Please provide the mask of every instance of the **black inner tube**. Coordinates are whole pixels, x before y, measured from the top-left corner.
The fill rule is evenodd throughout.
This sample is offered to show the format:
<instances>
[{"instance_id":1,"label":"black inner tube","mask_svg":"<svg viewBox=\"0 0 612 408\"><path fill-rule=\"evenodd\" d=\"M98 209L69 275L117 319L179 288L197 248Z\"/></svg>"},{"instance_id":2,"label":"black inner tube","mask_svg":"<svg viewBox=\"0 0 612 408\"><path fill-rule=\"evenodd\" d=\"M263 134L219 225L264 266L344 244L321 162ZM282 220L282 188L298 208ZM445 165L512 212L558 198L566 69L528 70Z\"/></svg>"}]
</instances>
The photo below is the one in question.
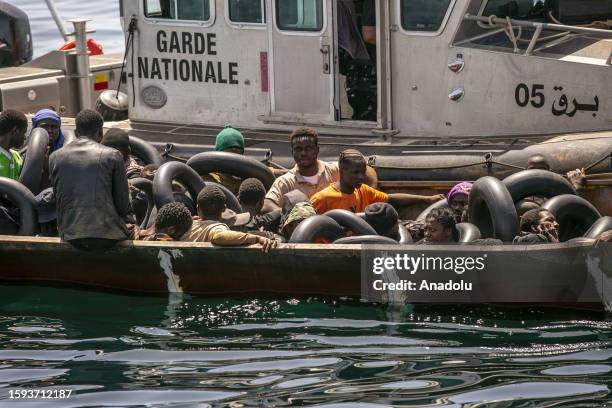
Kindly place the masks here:
<instances>
[{"instance_id":1,"label":"black inner tube","mask_svg":"<svg viewBox=\"0 0 612 408\"><path fill-rule=\"evenodd\" d=\"M535 169L529 169L513 174L505 178L503 182L515 203L529 196L541 196L550 198L558 195L567 194L576 194L575 190L570 182L560 175L550 171Z\"/></svg>"},{"instance_id":2,"label":"black inner tube","mask_svg":"<svg viewBox=\"0 0 612 408\"><path fill-rule=\"evenodd\" d=\"M442 199L430 205L420 213L416 219L417 220L425 220L426 216L428 215L430 211L436 208L445 208L449 206L447 200L448 199Z\"/></svg>"},{"instance_id":3,"label":"black inner tube","mask_svg":"<svg viewBox=\"0 0 612 408\"><path fill-rule=\"evenodd\" d=\"M499 180L493 177L486 176L479 179L475 182L469 195L469 200L468 209L470 222L474 224L480 231L483 238L498 238L505 242L511 242L518 232L518 219L514 203L510 194L504 184Z\"/></svg>"},{"instance_id":4,"label":"black inner tube","mask_svg":"<svg viewBox=\"0 0 612 408\"><path fill-rule=\"evenodd\" d=\"M20 176L19 181L31 191L35 195L40 193L46 153L49 143L49 137L47 131L42 128L34 128L31 132L28 139L27 150L22 170Z\"/></svg>"},{"instance_id":5,"label":"black inner tube","mask_svg":"<svg viewBox=\"0 0 612 408\"><path fill-rule=\"evenodd\" d=\"M458 233L458 243L468 243L481 238L481 234L479 229L474 224L465 222L466 223L460 223L456 224L456 229Z\"/></svg>"},{"instance_id":6,"label":"black inner tube","mask_svg":"<svg viewBox=\"0 0 612 408\"><path fill-rule=\"evenodd\" d=\"M149 222L153 209L155 206L154 202L153 187L153 183L151 180L144 178L134 178L129 180L129 183L140 190L144 192L147 198L147 207L146 212L140 223L141 228L146 228Z\"/></svg>"},{"instance_id":7,"label":"black inner tube","mask_svg":"<svg viewBox=\"0 0 612 408\"><path fill-rule=\"evenodd\" d=\"M6 195L10 201L18 207L20 212L20 226L17 234L21 236L35 236L38 232L39 228L35 197L29 189L22 184L14 180L8 178L0 177L0 195Z\"/></svg>"},{"instance_id":8,"label":"black inner tube","mask_svg":"<svg viewBox=\"0 0 612 408\"><path fill-rule=\"evenodd\" d=\"M383 236L377 235L365 235L361 236L344 237L333 242L333 244L371 244L394 245L399 245L399 243L391 238Z\"/></svg>"},{"instance_id":9,"label":"black inner tube","mask_svg":"<svg viewBox=\"0 0 612 408\"><path fill-rule=\"evenodd\" d=\"M347 210L339 209L332 210L328 211L323 215L330 217L343 227L344 227L352 231L354 235L377 235L377 232L366 221L355 214Z\"/></svg>"},{"instance_id":10,"label":"black inner tube","mask_svg":"<svg viewBox=\"0 0 612 408\"><path fill-rule=\"evenodd\" d=\"M414 242L412 236L408 230L403 224L399 223L398 225L399 239L399 243L403 245L405 244L409 244Z\"/></svg>"},{"instance_id":11,"label":"black inner tube","mask_svg":"<svg viewBox=\"0 0 612 408\"><path fill-rule=\"evenodd\" d=\"M330 242L333 242L343 237L344 237L344 230L336 221L324 215L316 215L308 218L301 222L294 231L288 243L313 243L318 238L323 238Z\"/></svg>"},{"instance_id":12,"label":"black inner tube","mask_svg":"<svg viewBox=\"0 0 612 408\"><path fill-rule=\"evenodd\" d=\"M155 147L151 144L137 137L129 136L129 141L131 152L134 156L138 157L145 165L152 164L159 166L161 166L164 162L160 154Z\"/></svg>"},{"instance_id":13,"label":"black inner tube","mask_svg":"<svg viewBox=\"0 0 612 408\"><path fill-rule=\"evenodd\" d=\"M604 216L595 221L595 222L584 235L585 238L591 238L595 239L600 235L605 232L612 229L612 216Z\"/></svg>"},{"instance_id":14,"label":"black inner tube","mask_svg":"<svg viewBox=\"0 0 612 408\"><path fill-rule=\"evenodd\" d=\"M211 152L203 152L195 155L187 161L187 165L193 168L197 173L201 175L212 172L220 172L229 174L243 179L252 178L257 178L262 182L268 191L273 183L275 178L271 170L265 165L250 157L234 153L213 151Z\"/></svg>"}]
</instances>

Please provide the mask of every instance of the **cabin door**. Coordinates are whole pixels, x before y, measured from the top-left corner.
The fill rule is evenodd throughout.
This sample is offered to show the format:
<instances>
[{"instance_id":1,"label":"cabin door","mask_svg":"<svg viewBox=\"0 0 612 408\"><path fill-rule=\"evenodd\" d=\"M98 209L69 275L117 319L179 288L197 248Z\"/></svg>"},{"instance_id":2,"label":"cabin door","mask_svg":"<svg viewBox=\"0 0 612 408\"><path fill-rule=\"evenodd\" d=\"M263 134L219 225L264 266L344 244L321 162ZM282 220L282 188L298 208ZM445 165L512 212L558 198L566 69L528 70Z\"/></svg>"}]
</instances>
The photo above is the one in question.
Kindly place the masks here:
<instances>
[{"instance_id":1,"label":"cabin door","mask_svg":"<svg viewBox=\"0 0 612 408\"><path fill-rule=\"evenodd\" d=\"M270 89L271 115L273 120L290 123L300 122L313 124L334 122L339 119L336 98L336 59L335 35L332 23L334 19L335 1L329 0L276 0L268 2L268 15L273 16L268 26L269 32Z\"/></svg>"}]
</instances>

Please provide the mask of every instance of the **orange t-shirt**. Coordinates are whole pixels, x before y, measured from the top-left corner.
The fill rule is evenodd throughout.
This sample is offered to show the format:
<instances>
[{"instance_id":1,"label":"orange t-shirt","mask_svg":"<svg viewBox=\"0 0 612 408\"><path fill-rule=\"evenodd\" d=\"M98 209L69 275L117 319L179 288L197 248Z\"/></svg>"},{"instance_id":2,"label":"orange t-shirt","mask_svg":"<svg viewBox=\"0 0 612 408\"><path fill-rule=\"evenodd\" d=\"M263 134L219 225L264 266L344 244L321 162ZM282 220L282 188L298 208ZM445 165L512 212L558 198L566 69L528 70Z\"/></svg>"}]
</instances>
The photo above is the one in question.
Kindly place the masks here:
<instances>
[{"instance_id":1,"label":"orange t-shirt","mask_svg":"<svg viewBox=\"0 0 612 408\"><path fill-rule=\"evenodd\" d=\"M355 189L352 194L345 194L339 191L339 187L338 183L333 183L328 187L313 195L310 200L317 214L322 214L330 210L337 209L345 209L356 213L364 211L367 206L373 203L388 201L388 195L365 184L361 184L359 188Z\"/></svg>"}]
</instances>

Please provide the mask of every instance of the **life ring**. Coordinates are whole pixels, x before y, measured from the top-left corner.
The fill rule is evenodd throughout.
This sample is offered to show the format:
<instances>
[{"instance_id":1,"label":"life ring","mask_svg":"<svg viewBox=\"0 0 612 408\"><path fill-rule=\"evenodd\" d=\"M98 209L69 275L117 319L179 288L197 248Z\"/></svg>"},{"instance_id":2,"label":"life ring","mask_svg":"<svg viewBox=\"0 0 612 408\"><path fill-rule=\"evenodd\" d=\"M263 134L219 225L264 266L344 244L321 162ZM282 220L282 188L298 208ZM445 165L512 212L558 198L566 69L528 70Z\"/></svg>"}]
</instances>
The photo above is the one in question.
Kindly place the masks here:
<instances>
[{"instance_id":1,"label":"life ring","mask_svg":"<svg viewBox=\"0 0 612 408\"><path fill-rule=\"evenodd\" d=\"M29 135L27 146L27 152L20 176L19 182L25 186L36 196L40 191L46 153L49 143L49 137L47 131L42 128L34 128Z\"/></svg>"},{"instance_id":2,"label":"life ring","mask_svg":"<svg viewBox=\"0 0 612 408\"><path fill-rule=\"evenodd\" d=\"M375 235L365 235L361 236L344 237L333 242L333 244L369 244L392 245L399 245L399 243L391 238L385 236Z\"/></svg>"},{"instance_id":3,"label":"life ring","mask_svg":"<svg viewBox=\"0 0 612 408\"><path fill-rule=\"evenodd\" d=\"M481 238L481 234L479 229L472 223L465 222L456 224L456 228L458 235L458 243L468 243Z\"/></svg>"},{"instance_id":4,"label":"life ring","mask_svg":"<svg viewBox=\"0 0 612 408\"><path fill-rule=\"evenodd\" d=\"M612 216L603 216L593 223L589 230L582 236L585 238L591 238L596 239L600 235L605 232L612 229Z\"/></svg>"},{"instance_id":5,"label":"life ring","mask_svg":"<svg viewBox=\"0 0 612 408\"><path fill-rule=\"evenodd\" d=\"M204 152L194 155L187 161L187 165L193 168L200 175L217 171L229 174L243 179L250 178L255 178L260 179L267 191L271 187L275 179L274 175L270 169L262 163L250 157L233 153L212 151L210 152Z\"/></svg>"},{"instance_id":6,"label":"life ring","mask_svg":"<svg viewBox=\"0 0 612 408\"><path fill-rule=\"evenodd\" d=\"M153 183L151 180L144 178L134 178L128 180L130 184L144 192L147 197L147 209L145 214L140 223L141 228L146 228L149 223L150 218L152 212L155 207L153 189Z\"/></svg>"},{"instance_id":7,"label":"life ring","mask_svg":"<svg viewBox=\"0 0 612 408\"><path fill-rule=\"evenodd\" d=\"M153 192L155 204L157 208L161 208L165 204L175 201L172 186L172 181L176 179L186 187L195 202L198 194L205 186L212 185L219 187L224 193L226 197L226 207L238 213L242 213L242 208L234 194L225 187L219 184L211 182L204 182L200 176L190 167L183 163L179 162L168 162L159 167L156 173L153 182Z\"/></svg>"},{"instance_id":8,"label":"life ring","mask_svg":"<svg viewBox=\"0 0 612 408\"><path fill-rule=\"evenodd\" d=\"M416 219L417 220L425 220L426 216L428 215L430 211L436 208L443 208L448 207L448 204L447 199L442 199L432 204L425 209L420 213Z\"/></svg>"},{"instance_id":9,"label":"life ring","mask_svg":"<svg viewBox=\"0 0 612 408\"><path fill-rule=\"evenodd\" d=\"M558 195L569 194L577 194L571 183L559 174L549 171L537 169L531 169L515 173L507 177L502 181L508 190L514 202L515 203L529 196L542 196L550 198Z\"/></svg>"},{"instance_id":10,"label":"life ring","mask_svg":"<svg viewBox=\"0 0 612 408\"><path fill-rule=\"evenodd\" d=\"M6 195L10 201L16 205L20 211L20 226L17 234L20 236L34 236L39 232L38 216L36 208L36 201L35 197L29 189L18 181L0 176L0 194Z\"/></svg>"},{"instance_id":11,"label":"life ring","mask_svg":"<svg viewBox=\"0 0 612 408\"><path fill-rule=\"evenodd\" d=\"M563 242L573 238L580 237L602 216L599 212L593 205L583 198L575 195L566 194L554 197L546 201L541 208L548 210L554 215L559 225L559 240Z\"/></svg>"},{"instance_id":12,"label":"life ring","mask_svg":"<svg viewBox=\"0 0 612 408\"><path fill-rule=\"evenodd\" d=\"M319 240L321 238L329 242L333 242L343 237L344 237L344 230L336 221L324 215L316 215L308 218L301 222L295 229L290 238L289 243L312 243Z\"/></svg>"},{"instance_id":13,"label":"life ring","mask_svg":"<svg viewBox=\"0 0 612 408\"><path fill-rule=\"evenodd\" d=\"M154 164L160 167L164 162L161 156L155 147L149 143L140 138L132 136L129 136L129 143L132 154L137 157L141 160L146 164Z\"/></svg>"},{"instance_id":14,"label":"life ring","mask_svg":"<svg viewBox=\"0 0 612 408\"><path fill-rule=\"evenodd\" d=\"M339 209L332 210L328 211L323 215L330 217L340 225L352 231L354 235L358 236L367 235L377 235L377 232L366 221L355 214L347 210Z\"/></svg>"},{"instance_id":15,"label":"life ring","mask_svg":"<svg viewBox=\"0 0 612 408\"><path fill-rule=\"evenodd\" d=\"M480 178L475 182L469 195L468 207L469 219L480 231L483 238L496 238L506 242L511 242L518 232L519 226L517 214L512 197L503 183L499 180L490 176L486 176Z\"/></svg>"},{"instance_id":16,"label":"life ring","mask_svg":"<svg viewBox=\"0 0 612 408\"><path fill-rule=\"evenodd\" d=\"M400 223L398 224L399 240L399 244L403 245L412 243L414 242L412 237L410 233L406 227L402 224Z\"/></svg>"},{"instance_id":17,"label":"life ring","mask_svg":"<svg viewBox=\"0 0 612 408\"><path fill-rule=\"evenodd\" d=\"M89 55L93 56L98 55L102 55L104 54L102 45L93 39L89 38L86 42L88 51L89 51ZM64 43L59 49L59 51L68 51L76 48L76 41L73 39Z\"/></svg>"}]
</instances>

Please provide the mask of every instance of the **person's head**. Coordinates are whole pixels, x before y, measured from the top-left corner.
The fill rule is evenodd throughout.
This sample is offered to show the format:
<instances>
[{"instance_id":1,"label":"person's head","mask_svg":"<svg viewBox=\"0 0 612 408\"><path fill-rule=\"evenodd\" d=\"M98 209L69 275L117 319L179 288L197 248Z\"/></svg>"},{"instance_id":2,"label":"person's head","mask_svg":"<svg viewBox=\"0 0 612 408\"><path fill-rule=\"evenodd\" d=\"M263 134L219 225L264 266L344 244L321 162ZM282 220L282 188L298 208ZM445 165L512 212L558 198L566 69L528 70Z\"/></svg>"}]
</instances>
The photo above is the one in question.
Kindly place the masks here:
<instances>
[{"instance_id":1,"label":"person's head","mask_svg":"<svg viewBox=\"0 0 612 408\"><path fill-rule=\"evenodd\" d=\"M219 221L221 219L221 215L226 208L226 198L222 190L216 186L206 186L199 192L197 199L197 206L198 214L202 219Z\"/></svg>"},{"instance_id":2,"label":"person's head","mask_svg":"<svg viewBox=\"0 0 612 408\"><path fill-rule=\"evenodd\" d=\"M426 242L434 243L453 242L457 242L457 236L455 216L454 211L449 208L435 208L429 212L425 219L424 236Z\"/></svg>"},{"instance_id":3,"label":"person's head","mask_svg":"<svg viewBox=\"0 0 612 408\"><path fill-rule=\"evenodd\" d=\"M535 155L530 156L527 161L527 165L526 168L529 169L533 169L550 170L550 166L547 160L543 155L539 154L535 154Z\"/></svg>"},{"instance_id":4,"label":"person's head","mask_svg":"<svg viewBox=\"0 0 612 408\"><path fill-rule=\"evenodd\" d=\"M38 111L32 119L32 128L41 128L46 130L48 134L49 138L49 146L52 147L55 145L60 137L61 131L61 120L58 114L54 111L50 109L43 109Z\"/></svg>"},{"instance_id":5,"label":"person's head","mask_svg":"<svg viewBox=\"0 0 612 408\"><path fill-rule=\"evenodd\" d=\"M174 202L163 205L159 210L155 220L155 232L167 234L174 240L180 240L181 237L191 229L193 221L191 213L184 204L178 202Z\"/></svg>"},{"instance_id":6,"label":"person's head","mask_svg":"<svg viewBox=\"0 0 612 408\"><path fill-rule=\"evenodd\" d=\"M96 111L89 109L85 109L78 113L75 119L76 133L77 137L87 137L98 143L102 140L103 134L103 127L104 121L102 116Z\"/></svg>"},{"instance_id":7,"label":"person's head","mask_svg":"<svg viewBox=\"0 0 612 408\"><path fill-rule=\"evenodd\" d=\"M286 218L282 223L280 230L281 234L288 240L292 237L291 236L299 224L306 219L317 214L312 205L308 202L299 202L293 207Z\"/></svg>"},{"instance_id":8,"label":"person's head","mask_svg":"<svg viewBox=\"0 0 612 408\"><path fill-rule=\"evenodd\" d=\"M298 128L293 131L290 136L290 140L293 158L300 170L312 168L312 167L317 165L317 158L319 153L318 138L318 134L314 129L308 128Z\"/></svg>"},{"instance_id":9,"label":"person's head","mask_svg":"<svg viewBox=\"0 0 612 408\"><path fill-rule=\"evenodd\" d=\"M23 113L16 110L6 109L0 113L0 143L8 148L18 148L22 146L25 140L25 135L28 125L27 118Z\"/></svg>"},{"instance_id":10,"label":"person's head","mask_svg":"<svg viewBox=\"0 0 612 408\"><path fill-rule=\"evenodd\" d=\"M117 150L122 154L124 161L127 161L131 152L130 148L129 139L129 135L125 130L116 128L112 128L107 131L104 135L102 139L101 144L113 148Z\"/></svg>"},{"instance_id":11,"label":"person's head","mask_svg":"<svg viewBox=\"0 0 612 408\"><path fill-rule=\"evenodd\" d=\"M375 203L365 207L365 219L374 229L379 235L395 239L399 238L398 214L394 207L387 203Z\"/></svg>"},{"instance_id":12,"label":"person's head","mask_svg":"<svg viewBox=\"0 0 612 408\"><path fill-rule=\"evenodd\" d=\"M520 231L524 233L541 234L545 232L558 241L558 230L559 226L554 215L548 210L539 208L537 209L533 209L526 212L521 216L519 225Z\"/></svg>"},{"instance_id":13,"label":"person's head","mask_svg":"<svg viewBox=\"0 0 612 408\"><path fill-rule=\"evenodd\" d=\"M456 221L460 221L463 213L467 209L469 194L474 183L467 182L463 182L457 184L451 189L447 195L447 199L448 205L454 212Z\"/></svg>"},{"instance_id":14,"label":"person's head","mask_svg":"<svg viewBox=\"0 0 612 408\"><path fill-rule=\"evenodd\" d=\"M148 164L143 167L140 172L140 177L142 177L148 179L152 181L159 167L158 165L154 164Z\"/></svg>"},{"instance_id":15,"label":"person's head","mask_svg":"<svg viewBox=\"0 0 612 408\"><path fill-rule=\"evenodd\" d=\"M238 200L244 210L254 215L258 214L262 209L266 193L266 189L261 181L255 178L248 178L241 183L238 193Z\"/></svg>"},{"instance_id":16,"label":"person's head","mask_svg":"<svg viewBox=\"0 0 612 408\"><path fill-rule=\"evenodd\" d=\"M244 138L241 132L235 129L231 125L227 124L221 132L218 133L216 137L215 148L216 151L227 152L239 154L244 154L244 149L245 145Z\"/></svg>"},{"instance_id":17,"label":"person's head","mask_svg":"<svg viewBox=\"0 0 612 408\"><path fill-rule=\"evenodd\" d=\"M352 149L348 149L341 152L338 163L339 167L340 179L341 186L347 189L354 189L359 188L364 181L367 167L365 158L359 151Z\"/></svg>"},{"instance_id":18,"label":"person's head","mask_svg":"<svg viewBox=\"0 0 612 408\"><path fill-rule=\"evenodd\" d=\"M515 205L517 211L517 215L520 217L529 210L538 209L542 206L547 199L546 197L536 196L532 196L524 199L519 200Z\"/></svg>"}]
</instances>

